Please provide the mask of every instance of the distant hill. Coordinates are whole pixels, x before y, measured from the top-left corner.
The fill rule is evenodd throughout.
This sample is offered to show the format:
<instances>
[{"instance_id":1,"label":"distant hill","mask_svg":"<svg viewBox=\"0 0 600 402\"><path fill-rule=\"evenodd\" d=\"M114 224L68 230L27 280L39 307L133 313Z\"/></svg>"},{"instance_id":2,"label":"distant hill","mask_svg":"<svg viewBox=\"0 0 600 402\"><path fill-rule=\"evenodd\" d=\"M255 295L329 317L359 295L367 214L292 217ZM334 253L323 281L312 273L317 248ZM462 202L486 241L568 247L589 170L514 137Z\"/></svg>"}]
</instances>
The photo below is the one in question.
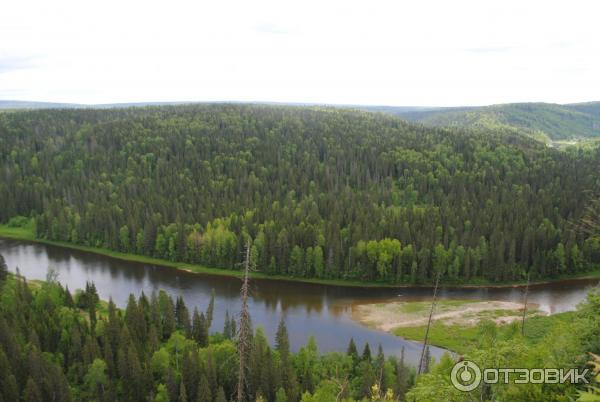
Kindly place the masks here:
<instances>
[{"instance_id":1,"label":"distant hill","mask_svg":"<svg viewBox=\"0 0 600 402\"><path fill-rule=\"evenodd\" d=\"M491 128L510 127L525 131L535 138L557 140L600 136L600 101L591 103L569 104L564 105L544 103L521 103L497 105L478 107L444 108L421 111L395 111L394 114L409 120L435 126L478 127Z\"/></svg>"},{"instance_id":2,"label":"distant hill","mask_svg":"<svg viewBox=\"0 0 600 402\"><path fill-rule=\"evenodd\" d=\"M591 115L598 117L600 117L600 102L588 102L586 103L580 103L572 104L568 105L569 108Z\"/></svg>"},{"instance_id":3,"label":"distant hill","mask_svg":"<svg viewBox=\"0 0 600 402\"><path fill-rule=\"evenodd\" d=\"M504 104L478 107L436 107L402 106L328 105L344 109L357 109L394 115L407 120L431 126L498 128L510 128L522 131L535 138L544 142L594 137L600 137L600 102L590 102L573 104L527 103ZM102 104L82 104L5 100L0 100L0 109L59 109L90 108L99 109L192 104L206 104L206 102L181 101L177 102L141 102ZM294 103L248 102L249 104L284 105L301 107L312 106L325 106L317 103ZM215 104L241 104L241 102L209 102Z\"/></svg>"}]
</instances>

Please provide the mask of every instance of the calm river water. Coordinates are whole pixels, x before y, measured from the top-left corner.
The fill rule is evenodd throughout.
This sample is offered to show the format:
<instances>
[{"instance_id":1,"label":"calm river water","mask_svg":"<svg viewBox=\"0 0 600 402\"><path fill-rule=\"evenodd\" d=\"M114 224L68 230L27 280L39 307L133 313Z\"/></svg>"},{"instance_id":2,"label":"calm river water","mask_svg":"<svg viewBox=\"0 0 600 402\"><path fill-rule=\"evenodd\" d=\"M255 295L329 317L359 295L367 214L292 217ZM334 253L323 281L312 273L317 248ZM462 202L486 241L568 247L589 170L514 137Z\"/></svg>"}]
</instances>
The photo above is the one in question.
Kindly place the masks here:
<instances>
[{"instance_id":1,"label":"calm river water","mask_svg":"<svg viewBox=\"0 0 600 402\"><path fill-rule=\"evenodd\" d=\"M107 300L111 297L118 306L124 306L130 293L138 296L143 290L147 295L162 288L174 297L182 295L190 311L194 306L202 310L206 309L212 289L216 292L214 321L212 331L222 331L225 312L238 313L240 305L239 299L240 279L235 278L182 272L171 268L124 261L75 250L20 241L0 239L0 252L5 258L11 272L15 272L17 267L27 279L45 279L49 267L53 267L59 274L58 280L72 290L85 287L86 281L94 281L101 298ZM421 347L418 343L407 341L389 334L364 327L351 319L352 304L376 301L431 298L432 290L425 288L405 288L397 289L344 287L269 280L252 280L250 307L253 324L264 328L268 337L273 340L280 317L284 315L288 328L292 348L296 350L307 342L309 336L314 335L321 351L345 351L352 336L360 350L367 341L374 351L380 343L386 354L398 354L404 346L407 360L415 363L418 359ZM530 287L529 301L538 304L542 310L553 313L571 310L584 298L589 288L598 284L600 280L577 280ZM519 288L443 288L439 293L442 298L523 301L523 290ZM440 349L432 347L432 356L439 357L444 351Z\"/></svg>"}]
</instances>

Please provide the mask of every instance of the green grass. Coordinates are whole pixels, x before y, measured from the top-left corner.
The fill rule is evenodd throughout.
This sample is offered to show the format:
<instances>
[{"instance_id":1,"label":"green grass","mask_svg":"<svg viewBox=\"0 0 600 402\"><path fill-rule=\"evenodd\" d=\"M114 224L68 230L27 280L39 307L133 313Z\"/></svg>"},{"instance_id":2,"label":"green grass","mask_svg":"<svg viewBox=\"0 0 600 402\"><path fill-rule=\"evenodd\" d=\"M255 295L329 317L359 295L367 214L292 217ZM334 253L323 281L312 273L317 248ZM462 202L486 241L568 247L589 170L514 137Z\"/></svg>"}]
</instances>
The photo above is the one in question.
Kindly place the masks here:
<instances>
[{"instance_id":1,"label":"green grass","mask_svg":"<svg viewBox=\"0 0 600 402\"><path fill-rule=\"evenodd\" d=\"M12 227L8 225L0 225L0 236L8 238L12 238L17 239L33 241L38 241L35 236L33 225L33 221L29 221L31 222L26 226L20 227Z\"/></svg>"},{"instance_id":2,"label":"green grass","mask_svg":"<svg viewBox=\"0 0 600 402\"><path fill-rule=\"evenodd\" d=\"M460 354L464 354L473 349L479 347L481 336L481 331L479 326L446 325L435 321L430 328L429 337L429 343L455 352ZM525 325L525 338L530 344L535 344L541 341L552 329L562 325L568 325L575 319L575 312L567 312L548 316L535 316L527 319ZM396 335L406 339L423 342L426 326L418 326L416 327L402 327L396 329L392 332ZM520 335L520 321L515 323L502 325L498 326L498 340L506 339L515 336L515 332Z\"/></svg>"},{"instance_id":3,"label":"green grass","mask_svg":"<svg viewBox=\"0 0 600 402\"><path fill-rule=\"evenodd\" d=\"M13 227L8 224L0 225L0 237L18 240L22 240L77 250L101 255L121 260L170 267L191 272L205 274L235 277L242 278L243 272L238 270L209 267L199 264L193 264L173 261L129 253L125 253L102 248L79 245L67 242L49 240L36 238L33 220L29 220L26 225L19 227ZM381 282L371 282L358 280L303 278L279 275L270 275L258 272L251 272L251 278L290 281L328 285L355 287L387 287L392 288L415 287L431 287L431 284L392 284ZM478 279L467 282L446 282L442 285L468 287L495 287L525 285L524 281L493 283ZM562 276L552 280L542 281L535 283L546 283L561 279L588 278L600 278L600 266L596 270L573 276Z\"/></svg>"},{"instance_id":4,"label":"green grass","mask_svg":"<svg viewBox=\"0 0 600 402\"><path fill-rule=\"evenodd\" d=\"M406 302L401 305L401 312L409 314L414 314L421 313L429 311L431 305L431 301L417 301L413 302ZM438 300L436 304L436 311L438 312L450 310L454 308L469 304L474 303L480 302L482 300Z\"/></svg>"},{"instance_id":5,"label":"green grass","mask_svg":"<svg viewBox=\"0 0 600 402\"><path fill-rule=\"evenodd\" d=\"M430 328L429 337L429 344L437 346L462 354L466 353L477 342L479 330L477 326L466 327L458 325L446 325L434 322ZM393 331L394 334L403 338L416 341L423 342L425 334L426 326L420 326L416 327L404 327L398 328Z\"/></svg>"}]
</instances>

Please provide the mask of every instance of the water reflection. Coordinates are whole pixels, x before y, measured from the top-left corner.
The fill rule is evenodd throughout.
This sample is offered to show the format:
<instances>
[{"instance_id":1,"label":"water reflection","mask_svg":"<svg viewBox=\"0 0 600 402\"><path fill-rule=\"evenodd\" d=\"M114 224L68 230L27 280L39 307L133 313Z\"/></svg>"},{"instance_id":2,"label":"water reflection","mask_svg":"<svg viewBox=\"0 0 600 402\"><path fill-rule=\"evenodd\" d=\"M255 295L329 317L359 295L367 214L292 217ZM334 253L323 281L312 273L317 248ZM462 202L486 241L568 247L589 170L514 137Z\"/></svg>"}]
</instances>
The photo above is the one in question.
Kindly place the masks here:
<instances>
[{"instance_id":1,"label":"water reflection","mask_svg":"<svg viewBox=\"0 0 600 402\"><path fill-rule=\"evenodd\" d=\"M143 292L148 295L163 288L174 297L181 295L190 309L206 309L213 288L216 294L215 312L212 330L223 329L225 312L236 313L240 306L239 299L240 279L210 275L201 275L175 270L171 268L118 260L84 252L26 242L0 239L0 252L4 256L11 271L18 267L23 275L30 279L45 279L48 267L52 267L59 273L59 281L73 290L83 288L87 280L94 282L102 299L112 299L119 306L124 306L130 293L138 296ZM298 283L286 281L252 280L250 305L253 324L263 326L268 337L273 340L279 319L283 315L286 319L292 348L296 350L307 342L309 336L314 335L321 351L345 351L350 338L354 338L359 348L368 341L373 349L380 343L386 354L398 354L404 346L407 359L414 362L419 358L420 344L403 340L386 333L368 329L352 321L350 317L352 304L393 299L398 300L425 300L431 297L431 289L423 288L388 289L354 288ZM587 289L600 281L567 281L557 285L531 286L529 297L531 302L539 304L543 310L554 313L573 309L585 296ZM441 298L457 298L507 300L520 302L522 298L522 288L443 288L440 293ZM432 347L432 355L439 357L443 351Z\"/></svg>"}]
</instances>

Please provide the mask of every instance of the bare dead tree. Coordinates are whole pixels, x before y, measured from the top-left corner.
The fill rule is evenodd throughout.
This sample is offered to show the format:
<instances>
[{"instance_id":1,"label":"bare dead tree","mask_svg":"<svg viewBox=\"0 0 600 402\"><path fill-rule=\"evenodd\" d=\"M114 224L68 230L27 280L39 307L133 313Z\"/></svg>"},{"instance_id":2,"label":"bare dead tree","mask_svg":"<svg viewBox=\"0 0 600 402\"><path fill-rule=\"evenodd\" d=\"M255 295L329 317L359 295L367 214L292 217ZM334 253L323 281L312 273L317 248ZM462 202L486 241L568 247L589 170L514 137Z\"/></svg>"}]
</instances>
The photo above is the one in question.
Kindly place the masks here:
<instances>
[{"instance_id":1,"label":"bare dead tree","mask_svg":"<svg viewBox=\"0 0 600 402\"><path fill-rule=\"evenodd\" d=\"M424 339L422 351L417 374L421 374L424 366L424 361L426 353L425 353L428 346L428 337L432 320L433 314L437 300L437 292L439 284L440 276L440 272L438 271L435 284L432 302L429 316Z\"/></svg>"},{"instance_id":2,"label":"bare dead tree","mask_svg":"<svg viewBox=\"0 0 600 402\"><path fill-rule=\"evenodd\" d=\"M333 383L338 387L339 391L337 395L336 396L336 402L341 400L341 399L345 393L348 386L348 379L347 375L342 378L340 377L339 373L339 369L340 368L336 367L336 374L334 378L332 378Z\"/></svg>"},{"instance_id":3,"label":"bare dead tree","mask_svg":"<svg viewBox=\"0 0 600 402\"><path fill-rule=\"evenodd\" d=\"M527 281L525 289L524 302L523 311L521 332L524 337L525 323L527 309L528 295L530 279L529 272L527 275Z\"/></svg>"},{"instance_id":4,"label":"bare dead tree","mask_svg":"<svg viewBox=\"0 0 600 402\"><path fill-rule=\"evenodd\" d=\"M249 239L246 245L244 264L244 276L241 291L242 304L240 313L239 324L238 350L239 358L239 372L237 388L237 402L243 402L244 400L246 377L247 355L249 350L250 328L250 315L248 307L249 272L250 266L250 241Z\"/></svg>"}]
</instances>

